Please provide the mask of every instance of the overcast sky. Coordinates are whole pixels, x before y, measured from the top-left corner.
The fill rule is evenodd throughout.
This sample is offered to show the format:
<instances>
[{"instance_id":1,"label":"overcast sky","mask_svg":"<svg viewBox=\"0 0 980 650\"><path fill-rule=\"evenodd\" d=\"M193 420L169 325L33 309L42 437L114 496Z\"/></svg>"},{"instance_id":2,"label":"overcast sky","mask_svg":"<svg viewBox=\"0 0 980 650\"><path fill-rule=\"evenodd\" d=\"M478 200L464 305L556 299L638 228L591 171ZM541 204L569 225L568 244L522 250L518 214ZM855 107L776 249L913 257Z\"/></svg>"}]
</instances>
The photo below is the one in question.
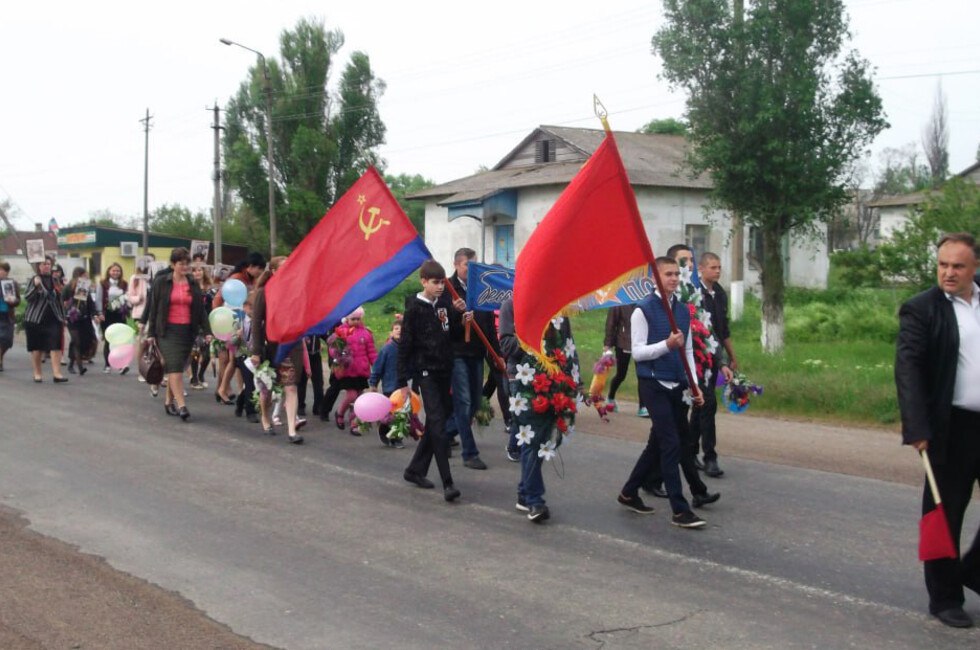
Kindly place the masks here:
<instances>
[{"instance_id":1,"label":"overcast sky","mask_svg":"<svg viewBox=\"0 0 980 650\"><path fill-rule=\"evenodd\" d=\"M331 79L335 84L351 51L364 50L388 88L379 105L388 138L381 151L389 173L419 174L442 183L496 163L536 126L544 124L600 128L591 108L593 92L606 104L614 130L635 130L652 118L681 117L685 103L657 78L661 63L650 51L650 39L662 21L660 1L500 0L483 3L418 0L414 2L198 1L173 0L166 2L7 2L0 16L0 84L0 200L11 199L21 229L54 217L64 226L104 209L123 216L142 215L144 143L141 119L148 107L153 118L149 139L149 207L175 202L205 212L211 206L213 150L210 105L224 106L256 60L250 52L218 43L223 36L278 58L278 36L302 17L317 17L345 33L346 41ZM920 141L940 80L949 106L951 170L956 173L974 162L980 139L980 3L973 0L847 0L855 47L876 66L879 89L891 128L876 140L874 151Z\"/></svg>"}]
</instances>

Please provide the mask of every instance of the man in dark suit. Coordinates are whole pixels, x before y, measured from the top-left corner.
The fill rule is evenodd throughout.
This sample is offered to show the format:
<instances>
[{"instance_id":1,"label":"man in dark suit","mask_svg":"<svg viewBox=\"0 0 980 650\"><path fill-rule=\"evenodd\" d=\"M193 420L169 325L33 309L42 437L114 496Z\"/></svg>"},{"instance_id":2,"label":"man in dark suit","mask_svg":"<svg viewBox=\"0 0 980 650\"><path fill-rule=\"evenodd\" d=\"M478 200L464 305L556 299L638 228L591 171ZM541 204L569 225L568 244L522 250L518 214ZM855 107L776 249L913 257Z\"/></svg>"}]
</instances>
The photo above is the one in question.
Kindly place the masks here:
<instances>
[{"instance_id":1,"label":"man in dark suit","mask_svg":"<svg viewBox=\"0 0 980 650\"><path fill-rule=\"evenodd\" d=\"M980 478L980 289L977 276L979 252L975 238L967 233L946 234L938 244L937 286L915 296L902 306L899 313L900 324L895 367L895 376L902 421L903 441L921 452L928 450L955 544L958 550L963 519L975 484ZM979 530L970 548L961 558L925 561L924 568L930 612L946 625L954 627L972 627L973 621L964 610L964 585L980 594L980 534ZM933 510L934 504L930 489L926 483L922 503L923 513Z\"/></svg>"}]
</instances>

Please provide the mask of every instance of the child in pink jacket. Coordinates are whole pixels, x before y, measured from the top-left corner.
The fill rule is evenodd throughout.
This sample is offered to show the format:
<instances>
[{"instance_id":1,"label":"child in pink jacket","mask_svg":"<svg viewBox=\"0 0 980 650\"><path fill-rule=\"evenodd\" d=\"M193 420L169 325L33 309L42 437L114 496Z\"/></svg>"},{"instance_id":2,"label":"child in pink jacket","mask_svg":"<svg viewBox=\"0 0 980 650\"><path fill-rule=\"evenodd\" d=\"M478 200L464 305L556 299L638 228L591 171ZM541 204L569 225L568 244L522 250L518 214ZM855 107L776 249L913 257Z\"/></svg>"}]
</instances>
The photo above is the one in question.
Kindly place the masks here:
<instances>
[{"instance_id":1,"label":"child in pink jacket","mask_svg":"<svg viewBox=\"0 0 980 650\"><path fill-rule=\"evenodd\" d=\"M363 324L364 310L359 307L346 317L346 324L337 328L337 335L344 339L351 361L343 370L343 376L340 380L342 388L346 389L345 395L336 413L338 427L343 428L344 418L358 396L368 388L368 379L377 356L372 332ZM361 435L353 425L350 430L352 435Z\"/></svg>"}]
</instances>

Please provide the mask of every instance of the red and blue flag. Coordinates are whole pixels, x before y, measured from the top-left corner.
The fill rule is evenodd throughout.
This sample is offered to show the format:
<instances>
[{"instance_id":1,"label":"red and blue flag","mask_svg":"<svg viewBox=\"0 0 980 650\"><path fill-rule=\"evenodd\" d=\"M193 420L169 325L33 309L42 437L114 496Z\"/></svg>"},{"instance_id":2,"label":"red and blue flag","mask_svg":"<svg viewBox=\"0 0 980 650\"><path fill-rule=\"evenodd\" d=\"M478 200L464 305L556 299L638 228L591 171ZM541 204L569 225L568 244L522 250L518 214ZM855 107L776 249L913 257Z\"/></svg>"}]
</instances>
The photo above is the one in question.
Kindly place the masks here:
<instances>
[{"instance_id":1,"label":"red and blue flag","mask_svg":"<svg viewBox=\"0 0 980 650\"><path fill-rule=\"evenodd\" d=\"M268 340L289 344L304 336L326 334L344 317L362 304L386 295L431 256L423 241L377 171L372 166L334 205L300 243L266 285L267 316L266 331ZM292 345L282 345L279 351L281 355Z\"/></svg>"}]
</instances>

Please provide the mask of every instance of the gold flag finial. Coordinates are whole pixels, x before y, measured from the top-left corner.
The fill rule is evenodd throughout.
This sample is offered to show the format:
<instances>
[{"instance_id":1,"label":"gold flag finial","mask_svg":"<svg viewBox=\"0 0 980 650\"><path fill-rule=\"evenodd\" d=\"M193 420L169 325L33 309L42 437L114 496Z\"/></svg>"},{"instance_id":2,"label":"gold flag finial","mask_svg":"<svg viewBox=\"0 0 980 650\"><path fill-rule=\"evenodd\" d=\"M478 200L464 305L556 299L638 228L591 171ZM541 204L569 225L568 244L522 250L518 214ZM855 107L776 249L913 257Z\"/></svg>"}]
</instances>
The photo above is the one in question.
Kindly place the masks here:
<instances>
[{"instance_id":1,"label":"gold flag finial","mask_svg":"<svg viewBox=\"0 0 980 650\"><path fill-rule=\"evenodd\" d=\"M604 129L608 134L611 130L607 119L608 113L606 109L595 93L594 95L594 109L596 117L601 121Z\"/></svg>"}]
</instances>

